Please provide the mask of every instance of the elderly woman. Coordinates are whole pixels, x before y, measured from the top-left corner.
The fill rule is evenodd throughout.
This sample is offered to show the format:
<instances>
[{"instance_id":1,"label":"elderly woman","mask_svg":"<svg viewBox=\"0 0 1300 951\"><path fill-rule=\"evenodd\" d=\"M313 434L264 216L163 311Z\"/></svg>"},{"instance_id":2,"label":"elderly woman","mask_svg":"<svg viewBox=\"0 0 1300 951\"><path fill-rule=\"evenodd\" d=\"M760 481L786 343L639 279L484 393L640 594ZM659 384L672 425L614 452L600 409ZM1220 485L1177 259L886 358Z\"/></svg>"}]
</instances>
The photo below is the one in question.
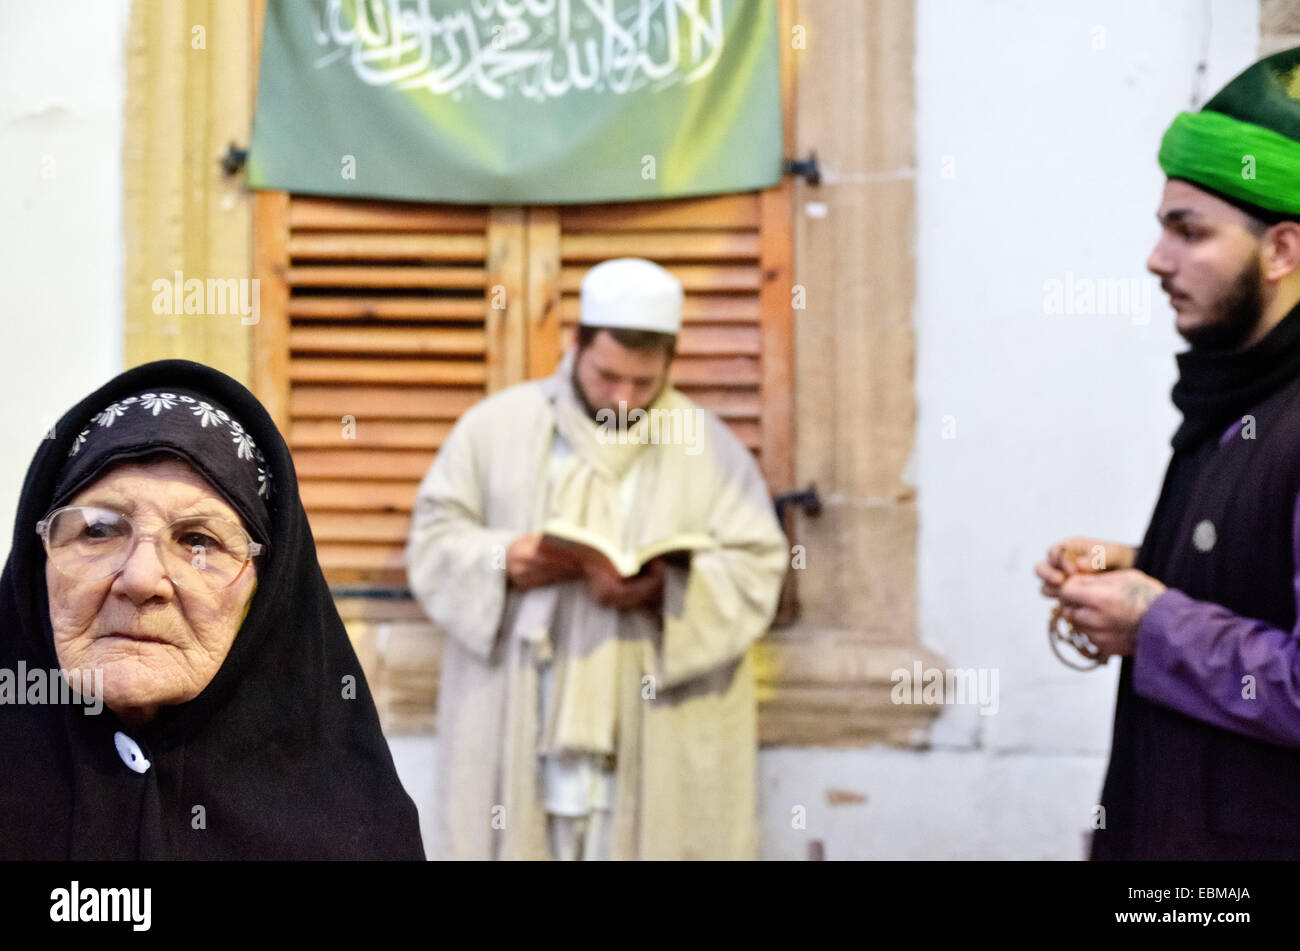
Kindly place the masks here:
<instances>
[{"instance_id":1,"label":"elderly woman","mask_svg":"<svg viewBox=\"0 0 1300 951\"><path fill-rule=\"evenodd\" d=\"M210 368L184 361L160 361L125 372L67 412L37 453L25 480L0 596L0 858L424 858L416 811L399 780L364 678L322 576L286 444L263 408L242 385Z\"/></svg>"}]
</instances>

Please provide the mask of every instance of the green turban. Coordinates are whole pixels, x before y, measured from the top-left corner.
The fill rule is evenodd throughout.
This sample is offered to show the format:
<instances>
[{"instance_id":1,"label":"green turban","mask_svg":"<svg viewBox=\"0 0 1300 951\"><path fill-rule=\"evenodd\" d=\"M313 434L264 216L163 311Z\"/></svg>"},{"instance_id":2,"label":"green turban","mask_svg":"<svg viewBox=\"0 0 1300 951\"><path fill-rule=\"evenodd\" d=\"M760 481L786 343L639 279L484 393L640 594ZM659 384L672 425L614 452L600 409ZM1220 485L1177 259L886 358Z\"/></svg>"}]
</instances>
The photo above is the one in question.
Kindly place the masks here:
<instances>
[{"instance_id":1,"label":"green turban","mask_svg":"<svg viewBox=\"0 0 1300 951\"><path fill-rule=\"evenodd\" d=\"M1250 210L1261 209L1275 219L1300 217L1300 47L1276 53L1254 64L1230 82L1197 113L1181 112L1165 133L1159 153L1159 164L1169 178L1183 179Z\"/></svg>"}]
</instances>

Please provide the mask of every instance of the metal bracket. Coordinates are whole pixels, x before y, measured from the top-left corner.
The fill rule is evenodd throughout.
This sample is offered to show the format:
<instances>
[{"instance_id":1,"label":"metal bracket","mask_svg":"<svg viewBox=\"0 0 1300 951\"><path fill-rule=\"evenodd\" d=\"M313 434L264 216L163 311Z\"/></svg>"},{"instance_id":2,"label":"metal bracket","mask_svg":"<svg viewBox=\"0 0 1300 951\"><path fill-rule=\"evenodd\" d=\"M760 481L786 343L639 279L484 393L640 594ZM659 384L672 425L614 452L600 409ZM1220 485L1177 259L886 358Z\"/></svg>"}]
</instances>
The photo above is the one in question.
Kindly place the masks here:
<instances>
[{"instance_id":1,"label":"metal bracket","mask_svg":"<svg viewBox=\"0 0 1300 951\"><path fill-rule=\"evenodd\" d=\"M779 494L775 497L774 502L777 518L785 528L785 514L788 507L793 505L812 518L820 515L822 508L822 503L816 489L815 483L810 483L809 488L799 491L793 491Z\"/></svg>"},{"instance_id":2,"label":"metal bracket","mask_svg":"<svg viewBox=\"0 0 1300 951\"><path fill-rule=\"evenodd\" d=\"M815 186L822 184L822 175L815 151L812 151L808 158L803 160L793 159L786 159L784 165L784 173L803 177L808 184Z\"/></svg>"},{"instance_id":3,"label":"metal bracket","mask_svg":"<svg viewBox=\"0 0 1300 951\"><path fill-rule=\"evenodd\" d=\"M248 150L244 148L240 148L232 141L229 145L227 151L220 161L223 172L228 177L236 174L246 165Z\"/></svg>"},{"instance_id":4,"label":"metal bracket","mask_svg":"<svg viewBox=\"0 0 1300 951\"><path fill-rule=\"evenodd\" d=\"M776 495L773 500L777 519L788 541L794 541L793 526L787 522L789 510L794 507L811 517L817 517L822 512L822 503L814 484L810 483L807 489L787 492ZM790 571L785 574L773 623L774 628L788 627L797 620L801 612L795 589L795 571Z\"/></svg>"}]
</instances>

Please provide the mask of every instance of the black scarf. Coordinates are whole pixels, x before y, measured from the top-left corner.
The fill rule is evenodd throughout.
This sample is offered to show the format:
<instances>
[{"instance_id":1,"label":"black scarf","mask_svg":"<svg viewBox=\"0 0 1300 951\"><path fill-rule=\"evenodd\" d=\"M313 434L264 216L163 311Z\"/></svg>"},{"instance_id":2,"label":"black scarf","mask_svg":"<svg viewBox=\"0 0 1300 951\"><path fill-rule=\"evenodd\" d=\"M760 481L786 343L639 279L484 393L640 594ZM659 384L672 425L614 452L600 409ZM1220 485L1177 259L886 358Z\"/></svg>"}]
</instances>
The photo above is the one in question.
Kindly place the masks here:
<instances>
[{"instance_id":1,"label":"black scarf","mask_svg":"<svg viewBox=\"0 0 1300 951\"><path fill-rule=\"evenodd\" d=\"M1171 441L1175 451L1188 449L1211 435L1219 435L1264 398L1300 374L1300 305L1296 305L1262 340L1243 351L1209 351L1191 350L1177 355L1179 378L1172 391L1172 399L1185 418Z\"/></svg>"},{"instance_id":2,"label":"black scarf","mask_svg":"<svg viewBox=\"0 0 1300 951\"><path fill-rule=\"evenodd\" d=\"M0 858L424 858L416 810L400 783L361 669L321 574L287 445L262 406L242 385L206 365L172 359L145 365L119 375L66 413L38 450L27 474L17 512L11 551L0 581L0 668L57 670L44 575L45 554L34 527L53 505L56 482L88 420L113 403L147 391L199 394L226 408L259 448L276 489L267 506L269 547L247 615L222 666L198 698L163 709L144 727L125 728L107 708L89 717L82 706L0 704ZM114 742L119 731L131 736L151 765L143 774L127 768Z\"/></svg>"}]
</instances>

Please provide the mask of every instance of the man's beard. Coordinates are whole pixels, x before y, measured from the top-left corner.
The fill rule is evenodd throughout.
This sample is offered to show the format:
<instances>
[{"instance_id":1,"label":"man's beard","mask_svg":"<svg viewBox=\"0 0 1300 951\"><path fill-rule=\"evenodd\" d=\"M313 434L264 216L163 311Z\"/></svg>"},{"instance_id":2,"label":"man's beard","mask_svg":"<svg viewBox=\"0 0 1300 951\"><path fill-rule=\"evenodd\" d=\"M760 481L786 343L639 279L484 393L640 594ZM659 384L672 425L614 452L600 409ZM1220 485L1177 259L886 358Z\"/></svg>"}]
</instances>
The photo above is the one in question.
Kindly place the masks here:
<instances>
[{"instance_id":1,"label":"man's beard","mask_svg":"<svg viewBox=\"0 0 1300 951\"><path fill-rule=\"evenodd\" d=\"M604 421L599 415L606 410L595 407L589 400L580 383L575 365L571 375L571 384L574 391L588 416L596 423L601 425ZM647 408L655 402L668 384L666 377L661 386L642 409ZM617 416L619 408L615 407L608 411ZM635 407L629 406L626 411L630 414Z\"/></svg>"},{"instance_id":2,"label":"man's beard","mask_svg":"<svg viewBox=\"0 0 1300 951\"><path fill-rule=\"evenodd\" d=\"M1251 337L1263 315L1263 280L1260 274L1260 258L1257 251L1214 307L1211 321L1181 334L1195 351L1236 351Z\"/></svg>"}]
</instances>

